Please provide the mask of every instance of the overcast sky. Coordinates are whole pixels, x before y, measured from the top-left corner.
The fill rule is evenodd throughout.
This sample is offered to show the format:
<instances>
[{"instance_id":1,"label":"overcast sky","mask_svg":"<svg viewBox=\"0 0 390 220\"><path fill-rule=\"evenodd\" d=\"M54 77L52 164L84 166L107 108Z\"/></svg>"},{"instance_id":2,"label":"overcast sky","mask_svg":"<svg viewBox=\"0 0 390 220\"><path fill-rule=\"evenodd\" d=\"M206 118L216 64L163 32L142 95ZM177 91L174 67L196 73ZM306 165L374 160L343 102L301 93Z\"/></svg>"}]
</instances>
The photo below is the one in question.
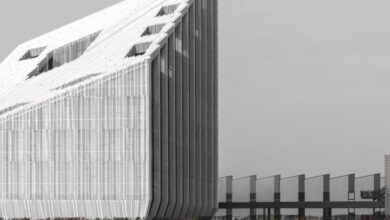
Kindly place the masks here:
<instances>
[{"instance_id":1,"label":"overcast sky","mask_svg":"<svg viewBox=\"0 0 390 220\"><path fill-rule=\"evenodd\" d=\"M261 176L280 174L286 176L304 173L308 176L330 173L332 176L353 173L360 175L383 172L383 156L390 151L390 1L386 0L241 0L219 0L220 68L220 131L220 176L232 174L237 177L254 174ZM0 61L20 43L75 20L117 2L116 0L0 0Z\"/></svg>"}]
</instances>

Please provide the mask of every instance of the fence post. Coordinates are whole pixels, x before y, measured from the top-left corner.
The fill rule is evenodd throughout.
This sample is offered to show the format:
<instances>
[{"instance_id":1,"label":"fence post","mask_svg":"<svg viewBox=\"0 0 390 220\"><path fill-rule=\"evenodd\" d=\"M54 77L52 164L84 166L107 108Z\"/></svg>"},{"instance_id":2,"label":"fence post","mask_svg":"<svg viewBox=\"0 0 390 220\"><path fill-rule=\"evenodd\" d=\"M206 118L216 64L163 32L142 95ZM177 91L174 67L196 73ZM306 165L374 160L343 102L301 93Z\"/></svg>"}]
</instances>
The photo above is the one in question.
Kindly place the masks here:
<instances>
[{"instance_id":1,"label":"fence post","mask_svg":"<svg viewBox=\"0 0 390 220\"><path fill-rule=\"evenodd\" d=\"M355 200L355 174L349 174L348 177L348 202L354 202ZM355 208L348 208L348 213L349 219L354 219L355 217Z\"/></svg>"},{"instance_id":2,"label":"fence post","mask_svg":"<svg viewBox=\"0 0 390 220\"><path fill-rule=\"evenodd\" d=\"M232 220L232 196L233 198L232 191L232 186L233 176L227 176L226 179L226 216L227 220Z\"/></svg>"},{"instance_id":3,"label":"fence post","mask_svg":"<svg viewBox=\"0 0 390 220\"><path fill-rule=\"evenodd\" d=\"M250 219L252 220L256 220L256 209L255 205L256 201L256 179L257 179L256 175L254 175L250 177L250 201L251 205L250 212Z\"/></svg>"},{"instance_id":4,"label":"fence post","mask_svg":"<svg viewBox=\"0 0 390 220\"><path fill-rule=\"evenodd\" d=\"M373 201L377 201L380 196L379 197L380 193L380 174L378 173L379 174L374 174L373 180L374 182ZM376 211L377 211L374 207L373 209L373 215L376 216ZM380 208L379 211L380 213Z\"/></svg>"},{"instance_id":5,"label":"fence post","mask_svg":"<svg viewBox=\"0 0 390 220\"><path fill-rule=\"evenodd\" d=\"M326 202L330 202L330 174L327 174L323 176L323 201ZM323 210L323 214L324 220L331 220L332 215L332 211L331 208L324 208Z\"/></svg>"},{"instance_id":6,"label":"fence post","mask_svg":"<svg viewBox=\"0 0 390 220\"><path fill-rule=\"evenodd\" d=\"M301 204L301 202L305 202L305 175L303 174L298 176L298 200ZM298 215L299 219L303 219L305 216L305 208L302 208L302 207L298 209Z\"/></svg>"},{"instance_id":7,"label":"fence post","mask_svg":"<svg viewBox=\"0 0 390 220\"><path fill-rule=\"evenodd\" d=\"M277 175L275 176L274 177L274 201L277 205L280 201L281 196L280 191L280 185L281 175ZM274 219L276 220L280 220L281 218L280 212L280 208L279 207L275 207L274 210Z\"/></svg>"}]
</instances>

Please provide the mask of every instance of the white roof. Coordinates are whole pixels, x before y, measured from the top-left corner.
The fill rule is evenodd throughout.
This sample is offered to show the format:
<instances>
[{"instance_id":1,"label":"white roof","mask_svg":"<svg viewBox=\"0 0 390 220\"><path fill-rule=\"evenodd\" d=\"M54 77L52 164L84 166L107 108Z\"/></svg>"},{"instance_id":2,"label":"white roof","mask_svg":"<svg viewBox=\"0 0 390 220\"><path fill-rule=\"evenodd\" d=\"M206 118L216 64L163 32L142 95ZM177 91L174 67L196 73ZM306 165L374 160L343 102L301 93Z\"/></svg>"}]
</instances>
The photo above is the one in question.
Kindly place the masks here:
<instances>
[{"instance_id":1,"label":"white roof","mask_svg":"<svg viewBox=\"0 0 390 220\"><path fill-rule=\"evenodd\" d=\"M20 45L0 64L0 111L18 103L38 103L71 89L75 89L78 85L62 90L54 90L65 84L92 74L101 73L98 77L104 76L144 60L153 52L153 44L158 44L160 40L166 37L166 32L174 26L175 20L181 16L181 11L188 6L191 0L127 0L48 33ZM50 52L72 42L95 33L101 31L99 35L79 58L75 60L34 77L28 79L28 75L43 61ZM142 42L152 42L151 49L141 56L126 57L130 49L135 45ZM166 24L159 34L141 37L142 34L148 26L162 23ZM46 47L42 53L36 58L20 60L28 50L41 47ZM162 16L156 16L163 6L175 5L179 5L174 13ZM91 80L85 80L82 84L86 83Z\"/></svg>"}]
</instances>

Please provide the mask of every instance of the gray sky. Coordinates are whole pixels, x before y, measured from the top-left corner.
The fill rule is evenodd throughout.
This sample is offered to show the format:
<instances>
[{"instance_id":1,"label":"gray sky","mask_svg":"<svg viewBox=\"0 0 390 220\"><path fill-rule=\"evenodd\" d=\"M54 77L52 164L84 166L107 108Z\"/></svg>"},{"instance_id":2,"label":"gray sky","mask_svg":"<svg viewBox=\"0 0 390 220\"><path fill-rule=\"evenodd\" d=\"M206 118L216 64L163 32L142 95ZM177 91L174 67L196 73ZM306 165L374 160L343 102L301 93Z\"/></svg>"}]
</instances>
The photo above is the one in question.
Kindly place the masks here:
<instances>
[{"instance_id":1,"label":"gray sky","mask_svg":"<svg viewBox=\"0 0 390 220\"><path fill-rule=\"evenodd\" d=\"M386 0L326 0L220 0L220 64L220 176L231 174L238 176L256 174L260 176L279 174L286 176L304 173L308 176L329 173L333 175L353 173L360 175L383 172L383 156L390 151L390 14L390 1ZM0 0L0 25L1 29L0 60L2 60L20 43L117 2L116 0Z\"/></svg>"}]
</instances>

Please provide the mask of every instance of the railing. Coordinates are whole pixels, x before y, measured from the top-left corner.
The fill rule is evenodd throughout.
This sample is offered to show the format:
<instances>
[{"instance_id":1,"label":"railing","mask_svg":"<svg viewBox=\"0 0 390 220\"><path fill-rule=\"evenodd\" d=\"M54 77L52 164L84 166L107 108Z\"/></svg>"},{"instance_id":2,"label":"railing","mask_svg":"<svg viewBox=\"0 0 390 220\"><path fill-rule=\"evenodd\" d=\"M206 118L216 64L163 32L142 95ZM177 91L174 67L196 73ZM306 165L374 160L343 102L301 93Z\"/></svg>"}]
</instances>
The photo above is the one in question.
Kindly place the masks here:
<instances>
[{"instance_id":1,"label":"railing","mask_svg":"<svg viewBox=\"0 0 390 220\"><path fill-rule=\"evenodd\" d=\"M352 220L357 216L381 215L384 207L383 191L384 183L379 174L375 174L356 178L354 174L336 177L331 178L329 174L307 178L304 175L300 175L284 178L279 175L257 179L256 175L235 179L231 176L224 177L219 179L219 209L215 216L225 219L238 219L242 218L249 219L258 219L260 215L264 219L288 219L295 217L299 219L310 216L320 217L323 219L333 219L337 216L345 216Z\"/></svg>"}]
</instances>

